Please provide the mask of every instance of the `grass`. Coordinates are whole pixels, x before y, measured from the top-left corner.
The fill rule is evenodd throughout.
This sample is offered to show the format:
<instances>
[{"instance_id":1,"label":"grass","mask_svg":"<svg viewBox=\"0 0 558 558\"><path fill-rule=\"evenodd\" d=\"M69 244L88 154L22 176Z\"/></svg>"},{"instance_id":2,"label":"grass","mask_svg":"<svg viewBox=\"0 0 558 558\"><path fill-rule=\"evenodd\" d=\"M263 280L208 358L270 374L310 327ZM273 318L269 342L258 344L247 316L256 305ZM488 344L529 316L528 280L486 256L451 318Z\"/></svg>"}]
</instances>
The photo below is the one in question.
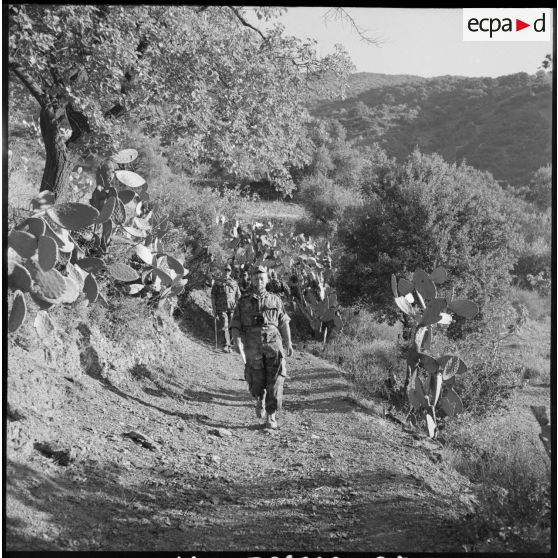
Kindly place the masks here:
<instances>
[{"instance_id":1,"label":"grass","mask_svg":"<svg viewBox=\"0 0 558 558\"><path fill-rule=\"evenodd\" d=\"M305 211L303 207L297 204L293 203L278 201L265 201L248 201L244 202L242 210L237 217L241 220L247 221L258 220L277 219L287 221L296 221L304 217Z\"/></svg>"},{"instance_id":2,"label":"grass","mask_svg":"<svg viewBox=\"0 0 558 558\"><path fill-rule=\"evenodd\" d=\"M547 317L549 317L551 312L551 301L550 296L541 296L538 292L525 289L521 289L513 286L510 290L510 302L513 304L521 304L526 306L530 318L535 321L540 321Z\"/></svg>"},{"instance_id":3,"label":"grass","mask_svg":"<svg viewBox=\"0 0 558 558\"><path fill-rule=\"evenodd\" d=\"M391 370L396 371L402 367L402 362L398 357L398 341L399 327L377 323L367 311L362 310L346 324L341 332L331 339L323 352L316 346L313 351L320 356L340 366L351 382L357 398L381 397L388 397L385 383Z\"/></svg>"},{"instance_id":4,"label":"grass","mask_svg":"<svg viewBox=\"0 0 558 558\"><path fill-rule=\"evenodd\" d=\"M444 449L445 461L471 480L477 486L478 509L469 527L471 538L476 541L475 551L504 550L535 552L548 552L550 520L550 463L536 434L536 429L529 428L526 424L535 425L522 413L523 427L518 427L517 421L511 420L509 413L498 413L481 421L471 414L464 415L449 423L444 431L447 444Z\"/></svg>"}]
</instances>

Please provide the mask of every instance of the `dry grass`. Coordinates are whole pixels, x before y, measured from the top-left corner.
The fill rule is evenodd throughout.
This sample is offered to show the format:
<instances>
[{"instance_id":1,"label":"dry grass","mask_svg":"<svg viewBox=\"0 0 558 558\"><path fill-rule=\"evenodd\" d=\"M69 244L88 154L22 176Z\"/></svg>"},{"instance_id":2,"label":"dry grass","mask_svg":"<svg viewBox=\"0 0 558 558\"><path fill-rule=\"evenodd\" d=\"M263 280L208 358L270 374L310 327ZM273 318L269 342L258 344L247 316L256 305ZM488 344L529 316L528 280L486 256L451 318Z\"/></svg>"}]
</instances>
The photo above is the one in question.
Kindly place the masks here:
<instances>
[{"instance_id":1,"label":"dry grass","mask_svg":"<svg viewBox=\"0 0 558 558\"><path fill-rule=\"evenodd\" d=\"M498 549L533 552L545 552L549 550L550 504L550 464L537 435L537 425L527 412L520 414L522 423L511 419L518 402L513 400L510 405L512 413L501 412L481 421L468 413L449 423L445 431L445 437L448 444L444 450L445 461L476 484L479 505L472 524L472 536L481 546L474 550L481 551L491 549L483 545L492 540L492 550L496 540Z\"/></svg>"},{"instance_id":2,"label":"dry grass","mask_svg":"<svg viewBox=\"0 0 558 558\"><path fill-rule=\"evenodd\" d=\"M541 321L550 316L551 310L551 301L550 296L541 296L538 292L512 287L510 290L510 302L514 304L521 304L527 307L530 318L535 321Z\"/></svg>"},{"instance_id":3,"label":"dry grass","mask_svg":"<svg viewBox=\"0 0 558 558\"><path fill-rule=\"evenodd\" d=\"M287 221L296 221L304 217L305 211L303 207L298 204L278 201L246 201L241 213L239 213L238 218L245 221L259 220L276 219Z\"/></svg>"},{"instance_id":4,"label":"dry grass","mask_svg":"<svg viewBox=\"0 0 558 558\"><path fill-rule=\"evenodd\" d=\"M345 325L343 330L326 345L325 351L318 351L320 356L340 366L351 382L355 398L382 397L387 397L386 386L385 382L389 375L390 370L397 371L402 362L398 357L398 349L397 345L399 330L398 326L391 326L377 323L369 313L363 310Z\"/></svg>"}]
</instances>

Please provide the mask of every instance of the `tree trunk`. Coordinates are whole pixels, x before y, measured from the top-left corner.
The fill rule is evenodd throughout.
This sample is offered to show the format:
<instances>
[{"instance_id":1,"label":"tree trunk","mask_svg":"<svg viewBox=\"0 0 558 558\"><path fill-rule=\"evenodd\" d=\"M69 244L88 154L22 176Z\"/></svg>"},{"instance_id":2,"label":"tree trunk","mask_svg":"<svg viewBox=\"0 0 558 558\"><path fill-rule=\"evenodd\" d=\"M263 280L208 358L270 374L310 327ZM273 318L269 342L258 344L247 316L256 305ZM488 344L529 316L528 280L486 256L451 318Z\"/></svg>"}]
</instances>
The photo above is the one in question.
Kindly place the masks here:
<instances>
[{"instance_id":1,"label":"tree trunk","mask_svg":"<svg viewBox=\"0 0 558 558\"><path fill-rule=\"evenodd\" d=\"M41 107L40 118L40 126L43 140L45 145L46 157L46 161L41 183L40 191L50 190L54 193L55 199L66 189L69 181L70 174L74 165L74 161L70 151L66 145L65 139L61 132L60 127L56 118L54 109L51 104Z\"/></svg>"}]
</instances>

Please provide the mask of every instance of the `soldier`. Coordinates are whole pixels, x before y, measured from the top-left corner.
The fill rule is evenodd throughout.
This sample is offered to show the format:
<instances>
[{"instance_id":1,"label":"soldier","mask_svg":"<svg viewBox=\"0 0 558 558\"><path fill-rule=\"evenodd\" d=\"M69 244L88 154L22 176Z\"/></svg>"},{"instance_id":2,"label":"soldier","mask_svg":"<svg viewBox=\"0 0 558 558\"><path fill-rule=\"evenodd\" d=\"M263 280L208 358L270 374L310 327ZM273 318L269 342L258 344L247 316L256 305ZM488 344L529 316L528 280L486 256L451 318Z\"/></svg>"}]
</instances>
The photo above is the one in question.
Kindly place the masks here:
<instances>
[{"instance_id":1,"label":"soldier","mask_svg":"<svg viewBox=\"0 0 558 558\"><path fill-rule=\"evenodd\" d=\"M285 353L283 347L283 341L286 346L286 356L292 356L293 350L289 325L290 318L285 311L280 297L265 290L268 279L266 267L259 266L253 270L251 277L253 289L241 297L235 309L231 323L232 335L245 364L245 376L250 392L256 399L256 417L267 418L266 428L277 429L276 412L281 409L283 388L283 384L286 374Z\"/></svg>"},{"instance_id":2,"label":"soldier","mask_svg":"<svg viewBox=\"0 0 558 558\"><path fill-rule=\"evenodd\" d=\"M290 290L288 286L282 281L278 279L274 270L271 270L269 273L270 278L266 286L266 290L272 293L280 295L283 294L289 297L290 295Z\"/></svg>"},{"instance_id":3,"label":"soldier","mask_svg":"<svg viewBox=\"0 0 558 558\"><path fill-rule=\"evenodd\" d=\"M213 314L216 321L216 328L220 335L220 341L222 345L224 341L223 352L231 353L230 331L229 331L232 314L236 304L241 295L237 282L231 278L231 266L227 264L221 278L216 280L213 285L211 291L211 299Z\"/></svg>"},{"instance_id":4,"label":"soldier","mask_svg":"<svg viewBox=\"0 0 558 558\"><path fill-rule=\"evenodd\" d=\"M239 285L240 291L242 295L244 294L251 289L251 285L249 273L247 269L242 269L241 271Z\"/></svg>"}]
</instances>

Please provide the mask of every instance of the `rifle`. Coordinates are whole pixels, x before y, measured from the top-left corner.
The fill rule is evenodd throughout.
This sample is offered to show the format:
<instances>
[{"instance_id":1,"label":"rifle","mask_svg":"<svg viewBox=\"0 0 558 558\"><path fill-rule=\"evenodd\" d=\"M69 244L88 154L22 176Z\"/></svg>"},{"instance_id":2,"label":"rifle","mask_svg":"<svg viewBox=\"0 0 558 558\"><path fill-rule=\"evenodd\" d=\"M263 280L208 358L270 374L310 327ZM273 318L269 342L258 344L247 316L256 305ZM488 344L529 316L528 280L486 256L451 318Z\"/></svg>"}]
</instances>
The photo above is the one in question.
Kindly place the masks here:
<instances>
[{"instance_id":1,"label":"rifle","mask_svg":"<svg viewBox=\"0 0 558 558\"><path fill-rule=\"evenodd\" d=\"M218 343L217 328L217 319L215 315L214 317L214 325L215 343L215 349L219 348L218 347Z\"/></svg>"}]
</instances>

